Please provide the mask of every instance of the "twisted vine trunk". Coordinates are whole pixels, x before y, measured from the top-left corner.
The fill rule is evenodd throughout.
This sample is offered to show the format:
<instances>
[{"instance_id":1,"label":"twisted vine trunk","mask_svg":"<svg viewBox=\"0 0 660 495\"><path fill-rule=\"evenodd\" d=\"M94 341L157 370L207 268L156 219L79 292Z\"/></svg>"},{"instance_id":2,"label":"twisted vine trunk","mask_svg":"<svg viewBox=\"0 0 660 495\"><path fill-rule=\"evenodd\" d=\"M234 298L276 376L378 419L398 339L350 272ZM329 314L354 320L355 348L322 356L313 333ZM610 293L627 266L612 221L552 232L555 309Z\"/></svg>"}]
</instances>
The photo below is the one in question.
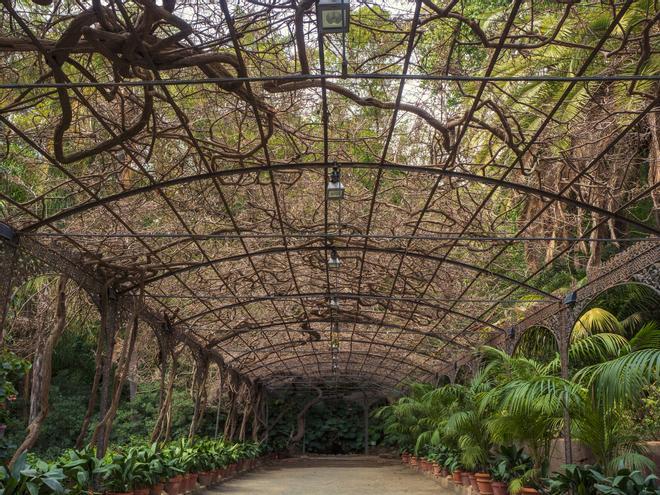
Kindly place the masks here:
<instances>
[{"instance_id":1,"label":"twisted vine trunk","mask_svg":"<svg viewBox=\"0 0 660 495\"><path fill-rule=\"evenodd\" d=\"M297 415L297 430L291 434L287 447L290 452L294 450L303 438L305 433L305 428L306 414L311 408L322 400L323 396L323 392L320 388L316 388L318 395L308 401Z\"/></svg>"},{"instance_id":2,"label":"twisted vine trunk","mask_svg":"<svg viewBox=\"0 0 660 495\"><path fill-rule=\"evenodd\" d=\"M65 275L61 275L57 284L56 307L55 324L51 332L41 338L33 363L33 379L31 396L29 424L27 428L27 435L10 460L9 467L13 466L20 455L32 447L38 438L41 427L47 416L49 409L49 395L52 373L52 356L54 348L61 336L66 325L66 286L68 279Z\"/></svg>"},{"instance_id":3,"label":"twisted vine trunk","mask_svg":"<svg viewBox=\"0 0 660 495\"><path fill-rule=\"evenodd\" d=\"M164 338L161 350L163 361L161 377L161 383L163 386L161 389L161 402L158 417L151 436L152 442L168 439L171 427L171 409L174 387L177 371L177 354L172 344ZM167 364L168 354L172 364L169 367L169 374L167 374ZM166 374L168 377L166 382L165 378Z\"/></svg>"},{"instance_id":4,"label":"twisted vine trunk","mask_svg":"<svg viewBox=\"0 0 660 495\"><path fill-rule=\"evenodd\" d=\"M194 400L194 409L189 432L189 438L193 439L206 410L207 402L207 385L209 366L209 362L207 357L201 355L196 357L196 367L194 376L192 393Z\"/></svg>"},{"instance_id":5,"label":"twisted vine trunk","mask_svg":"<svg viewBox=\"0 0 660 495\"><path fill-rule=\"evenodd\" d=\"M118 408L122 390L125 383L130 372L130 367L134 353L139 327L138 313L143 299L143 291L136 302L133 314L132 324L123 346L122 353L119 359L118 368L118 374L114 382L113 387L112 399L106 412L96 427L92 437L91 443L97 443L97 449L104 454L108 444L113 422Z\"/></svg>"}]
</instances>

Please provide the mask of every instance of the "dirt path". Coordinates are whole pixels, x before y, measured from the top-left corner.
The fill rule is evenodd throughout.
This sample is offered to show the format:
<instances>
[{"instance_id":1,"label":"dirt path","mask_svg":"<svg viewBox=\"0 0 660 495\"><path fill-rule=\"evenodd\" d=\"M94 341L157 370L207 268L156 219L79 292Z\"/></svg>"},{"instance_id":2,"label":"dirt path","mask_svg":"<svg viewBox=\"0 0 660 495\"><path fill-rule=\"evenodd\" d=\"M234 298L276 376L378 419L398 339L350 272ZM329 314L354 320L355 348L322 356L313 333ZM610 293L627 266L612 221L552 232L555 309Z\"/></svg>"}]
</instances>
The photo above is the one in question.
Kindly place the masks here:
<instances>
[{"instance_id":1,"label":"dirt path","mask_svg":"<svg viewBox=\"0 0 660 495\"><path fill-rule=\"evenodd\" d=\"M292 459L280 461L229 481L207 491L203 495L221 494L244 495L423 495L441 495L446 492L435 482L424 475L413 472L395 460L382 459L377 457L348 456L344 457L321 457Z\"/></svg>"}]
</instances>

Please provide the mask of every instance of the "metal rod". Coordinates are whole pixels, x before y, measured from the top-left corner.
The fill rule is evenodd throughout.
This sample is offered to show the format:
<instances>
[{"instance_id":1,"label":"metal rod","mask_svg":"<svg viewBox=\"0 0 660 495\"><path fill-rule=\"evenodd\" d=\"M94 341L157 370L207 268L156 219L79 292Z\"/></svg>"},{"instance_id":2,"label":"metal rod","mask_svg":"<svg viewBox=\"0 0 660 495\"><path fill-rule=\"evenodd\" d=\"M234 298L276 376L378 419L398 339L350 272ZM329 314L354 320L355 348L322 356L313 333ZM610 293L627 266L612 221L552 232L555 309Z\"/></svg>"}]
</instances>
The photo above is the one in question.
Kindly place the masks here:
<instances>
[{"instance_id":1,"label":"metal rod","mask_svg":"<svg viewBox=\"0 0 660 495\"><path fill-rule=\"evenodd\" d=\"M365 239L388 240L456 240L492 242L502 241L507 242L525 241L536 242L556 241L561 242L578 242L582 241L593 242L660 242L660 237L653 236L645 237L617 238L567 237L537 236L487 235L472 234L466 235L441 234L395 235L351 233L329 233L291 232L284 235L292 238ZM72 232L25 232L20 236L43 237L56 237L95 238L103 239L114 238L179 238L195 240L260 239L282 238L282 234L260 233L236 233L198 234L157 232L129 233L94 233Z\"/></svg>"},{"instance_id":2,"label":"metal rod","mask_svg":"<svg viewBox=\"0 0 660 495\"><path fill-rule=\"evenodd\" d=\"M575 76L476 76L454 75L408 74L384 73L354 73L345 75L339 74L301 74L277 76L220 77L206 78L168 79L129 81L83 82L74 82L58 83L54 82L32 83L0 83L0 89L36 89L75 88L97 88L158 86L172 86L206 84L265 82L288 82L318 80L339 80L343 79L364 80L403 80L453 82L606 82L655 81L660 80L660 75L640 75L634 74Z\"/></svg>"}]
</instances>

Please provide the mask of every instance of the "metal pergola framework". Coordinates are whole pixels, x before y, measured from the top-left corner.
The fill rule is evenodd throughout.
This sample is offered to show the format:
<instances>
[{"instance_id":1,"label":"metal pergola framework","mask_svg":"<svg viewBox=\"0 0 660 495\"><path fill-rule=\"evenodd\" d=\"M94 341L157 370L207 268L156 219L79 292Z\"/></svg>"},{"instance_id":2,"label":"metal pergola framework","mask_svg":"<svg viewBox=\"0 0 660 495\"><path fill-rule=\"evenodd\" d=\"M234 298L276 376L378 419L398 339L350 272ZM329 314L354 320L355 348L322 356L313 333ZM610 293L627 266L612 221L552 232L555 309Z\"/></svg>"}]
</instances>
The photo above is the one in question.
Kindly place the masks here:
<instances>
[{"instance_id":1,"label":"metal pergola framework","mask_svg":"<svg viewBox=\"0 0 660 495\"><path fill-rule=\"evenodd\" d=\"M80 276L74 278L92 294L109 286L120 300L132 300L144 287L144 318L157 327L165 320L197 352L207 352L244 377L274 390L295 383L364 383L364 388L388 390L407 380L433 381L469 358L471 349L490 341L509 346L523 330L530 306L550 318L563 312L562 293L544 288L544 273L589 256L589 272L597 271L603 245L642 254L645 262L613 281L617 283L658 264L658 172L641 181L638 170L660 166L639 152L640 143L657 139L658 75L646 69L656 50L658 14L631 0L607 3L608 27L585 41L567 40L562 27L585 29L583 9L601 7L600 2L512 2L484 28L465 13L465 0L384 3L361 0L352 4L352 19L363 38L348 36L349 74L338 74L339 39L317 35L313 1L197 0L68 2L51 5L3 0L0 15L2 63L0 114L7 158L44 171L50 180L40 192L17 182L18 175L6 171L0 190L2 222L8 226L4 250L18 249L51 265L53 252ZM547 60L549 47L577 54L570 74ZM328 201L326 185L336 165L347 193L342 201ZM470 48L485 56L479 66L465 69L456 58ZM529 85L555 93L546 101L525 101ZM519 68L519 58L546 61L541 75ZM559 21L550 30L534 18L555 13ZM446 58L433 67L425 60L433 47ZM576 133L563 150L552 144L568 131ZM332 248L343 260L335 271L326 262ZM639 218L638 209L652 200L652 217ZM564 340L572 316L556 323ZM4 305L11 292L12 275L5 278ZM340 309L327 306L333 296Z\"/></svg>"}]
</instances>

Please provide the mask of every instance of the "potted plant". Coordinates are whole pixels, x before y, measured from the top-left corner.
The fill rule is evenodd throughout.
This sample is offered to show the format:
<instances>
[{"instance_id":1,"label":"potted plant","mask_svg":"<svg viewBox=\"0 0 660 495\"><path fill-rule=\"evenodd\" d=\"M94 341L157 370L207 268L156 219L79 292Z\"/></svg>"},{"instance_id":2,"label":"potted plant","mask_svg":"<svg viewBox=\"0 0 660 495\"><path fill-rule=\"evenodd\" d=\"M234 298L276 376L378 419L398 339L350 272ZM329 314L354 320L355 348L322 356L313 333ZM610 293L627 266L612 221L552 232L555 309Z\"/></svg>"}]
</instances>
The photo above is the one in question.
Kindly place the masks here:
<instances>
[{"instance_id":1,"label":"potted plant","mask_svg":"<svg viewBox=\"0 0 660 495\"><path fill-rule=\"evenodd\" d=\"M595 473L601 474L600 468L588 465L583 466L571 465L563 465L563 472L559 472L553 473L551 477L546 480L545 479L549 495L560 495L568 493L572 493L576 495L589 495L596 492L595 484L599 481Z\"/></svg>"},{"instance_id":2,"label":"potted plant","mask_svg":"<svg viewBox=\"0 0 660 495\"><path fill-rule=\"evenodd\" d=\"M521 480L525 477L523 476L533 468L533 462L529 455L525 453L523 449L512 446L500 446L495 464L490 469L490 474L493 480L491 484L494 495L506 495L510 484L513 482L517 492L522 486Z\"/></svg>"},{"instance_id":3,"label":"potted plant","mask_svg":"<svg viewBox=\"0 0 660 495\"><path fill-rule=\"evenodd\" d=\"M640 471L631 471L627 469L622 469L617 472L616 477L608 478L596 471L592 470L591 474L595 477L597 482L594 486L600 494L607 495L660 495L660 488L658 485L658 477L654 475L649 475L645 477Z\"/></svg>"},{"instance_id":4,"label":"potted plant","mask_svg":"<svg viewBox=\"0 0 660 495\"><path fill-rule=\"evenodd\" d=\"M96 450L92 447L88 446L80 450L71 449L66 451L58 458L57 463L63 471L66 479L65 484L66 489L69 494L76 495L87 492L92 483L94 475L102 464L102 462L96 455Z\"/></svg>"},{"instance_id":5,"label":"potted plant","mask_svg":"<svg viewBox=\"0 0 660 495\"><path fill-rule=\"evenodd\" d=\"M162 450L162 461L163 469L162 478L164 481L164 490L169 495L178 495L186 489L183 485L183 475L184 471L177 453L176 449L169 448Z\"/></svg>"},{"instance_id":6,"label":"potted plant","mask_svg":"<svg viewBox=\"0 0 660 495\"><path fill-rule=\"evenodd\" d=\"M501 461L490 468L490 473L492 480L491 486L493 495L508 495L508 484L511 479L511 474L508 466L505 461Z\"/></svg>"},{"instance_id":7,"label":"potted plant","mask_svg":"<svg viewBox=\"0 0 660 495\"><path fill-rule=\"evenodd\" d=\"M23 453L17 460L11 470L4 466L0 467L0 483L3 495L32 495L46 492L64 495L66 491L62 483L65 479L65 475L62 469L54 464L50 464L43 461L37 461L34 465L30 465L27 460L27 453Z\"/></svg>"},{"instance_id":8,"label":"potted plant","mask_svg":"<svg viewBox=\"0 0 660 495\"><path fill-rule=\"evenodd\" d=\"M97 472L101 477L103 486L108 495L120 495L133 494L133 485L134 481L133 474L133 465L124 453L118 452L113 453L109 452L103 460L102 465L98 468Z\"/></svg>"},{"instance_id":9,"label":"potted plant","mask_svg":"<svg viewBox=\"0 0 660 495\"><path fill-rule=\"evenodd\" d=\"M458 455L454 453L450 453L447 457L445 461L444 465L448 472L451 474L453 482L458 485L462 485L462 473Z\"/></svg>"},{"instance_id":10,"label":"potted plant","mask_svg":"<svg viewBox=\"0 0 660 495\"><path fill-rule=\"evenodd\" d=\"M491 474L484 469L483 469L476 473L475 474L475 480L477 485L478 493L481 495L489 495L493 494Z\"/></svg>"}]
</instances>

